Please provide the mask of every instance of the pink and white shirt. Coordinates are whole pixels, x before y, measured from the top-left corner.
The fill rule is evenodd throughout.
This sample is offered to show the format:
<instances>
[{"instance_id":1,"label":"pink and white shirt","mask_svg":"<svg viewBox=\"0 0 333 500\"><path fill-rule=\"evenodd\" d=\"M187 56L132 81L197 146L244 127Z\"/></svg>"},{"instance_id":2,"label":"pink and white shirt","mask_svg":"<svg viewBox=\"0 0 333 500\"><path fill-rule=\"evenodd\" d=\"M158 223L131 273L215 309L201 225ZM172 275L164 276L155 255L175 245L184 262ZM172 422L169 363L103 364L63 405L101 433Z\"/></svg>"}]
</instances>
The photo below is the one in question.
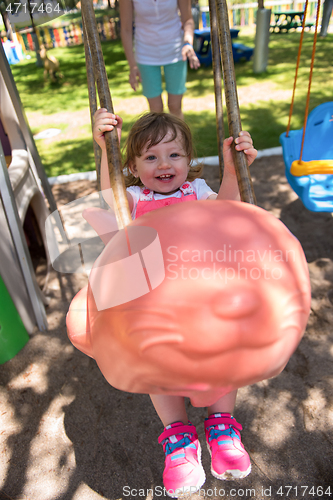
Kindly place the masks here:
<instances>
[{"instance_id":1,"label":"pink and white shirt","mask_svg":"<svg viewBox=\"0 0 333 500\"><path fill-rule=\"evenodd\" d=\"M147 212L173 204L186 201L199 200L206 200L211 194L216 194L206 183L203 179L196 179L191 182L187 181L174 193L170 195L165 195L158 193L156 193L145 187L133 186L128 187L127 190L133 197L133 209L131 215L133 220Z\"/></svg>"}]
</instances>

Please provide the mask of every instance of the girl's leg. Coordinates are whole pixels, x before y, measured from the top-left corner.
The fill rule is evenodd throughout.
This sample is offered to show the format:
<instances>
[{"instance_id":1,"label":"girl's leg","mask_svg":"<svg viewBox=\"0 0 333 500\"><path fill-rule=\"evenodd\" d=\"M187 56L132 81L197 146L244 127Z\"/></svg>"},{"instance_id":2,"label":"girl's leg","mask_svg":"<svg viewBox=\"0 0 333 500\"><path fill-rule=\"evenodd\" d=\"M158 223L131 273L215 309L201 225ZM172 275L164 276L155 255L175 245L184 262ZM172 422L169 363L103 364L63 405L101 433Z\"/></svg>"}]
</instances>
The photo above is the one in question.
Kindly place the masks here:
<instances>
[{"instance_id":1,"label":"girl's leg","mask_svg":"<svg viewBox=\"0 0 333 500\"><path fill-rule=\"evenodd\" d=\"M179 396L157 395L150 395L153 404L156 411L164 426L165 427L175 422L181 421L185 426L188 422L187 413L186 413L184 397Z\"/></svg>"},{"instance_id":2,"label":"girl's leg","mask_svg":"<svg viewBox=\"0 0 333 500\"><path fill-rule=\"evenodd\" d=\"M200 444L198 440L195 426L189 423L186 412L184 397L163 395L150 395L152 401L156 411L163 423L164 427L167 427L159 437L159 443L162 444L165 455L165 467L163 475L163 479L164 485L169 495L174 497L177 490L181 493L193 493L202 486L205 480L205 473L201 464L200 457L201 451Z\"/></svg>"},{"instance_id":3,"label":"girl's leg","mask_svg":"<svg viewBox=\"0 0 333 500\"><path fill-rule=\"evenodd\" d=\"M158 96L153 98L147 98L149 105L150 111L155 112L163 112L163 103L161 95Z\"/></svg>"},{"instance_id":4,"label":"girl's leg","mask_svg":"<svg viewBox=\"0 0 333 500\"><path fill-rule=\"evenodd\" d=\"M170 94L169 92L168 97L168 106L170 113L174 115L183 120L184 120L184 117L182 111L182 101L183 95L181 94L182 95Z\"/></svg>"},{"instance_id":5,"label":"girl's leg","mask_svg":"<svg viewBox=\"0 0 333 500\"><path fill-rule=\"evenodd\" d=\"M209 416L215 413L228 413L232 414L234 409L237 395L237 390L235 390L231 392L222 397L216 402L208 408L208 416Z\"/></svg>"},{"instance_id":6,"label":"girl's leg","mask_svg":"<svg viewBox=\"0 0 333 500\"><path fill-rule=\"evenodd\" d=\"M205 428L206 438L212 458L211 467L211 471L214 476L219 479L236 479L245 477L251 472L251 464L249 456L241 442L241 438L240 431L242 428L238 422L231 416L233 412L237 394L237 389L225 395L208 408L208 417L205 421Z\"/></svg>"}]
</instances>

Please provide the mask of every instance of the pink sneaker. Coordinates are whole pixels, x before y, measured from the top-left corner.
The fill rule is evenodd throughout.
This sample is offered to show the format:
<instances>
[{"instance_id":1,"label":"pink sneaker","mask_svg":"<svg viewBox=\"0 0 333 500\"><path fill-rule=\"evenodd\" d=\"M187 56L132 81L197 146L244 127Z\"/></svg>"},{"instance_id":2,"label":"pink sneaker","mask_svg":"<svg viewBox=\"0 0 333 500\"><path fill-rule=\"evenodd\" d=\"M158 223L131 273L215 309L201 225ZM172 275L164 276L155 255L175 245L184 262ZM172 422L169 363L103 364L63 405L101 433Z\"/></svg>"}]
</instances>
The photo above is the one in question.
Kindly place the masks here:
<instances>
[{"instance_id":1,"label":"pink sneaker","mask_svg":"<svg viewBox=\"0 0 333 500\"><path fill-rule=\"evenodd\" d=\"M211 455L211 472L214 477L225 480L232 479L237 479L246 477L251 471L251 465L249 456L241 442L240 431L243 427L228 413L216 413L205 419L205 429L207 445Z\"/></svg>"},{"instance_id":2,"label":"pink sneaker","mask_svg":"<svg viewBox=\"0 0 333 500\"><path fill-rule=\"evenodd\" d=\"M188 492L193 493L199 489L205 481L205 473L201 463L201 448L195 427L189 422L187 426L180 422L175 422L165 428L164 432L160 436L158 440L162 444L166 456L165 461L165 467L163 475L163 482L169 496L175 498Z\"/></svg>"}]
</instances>

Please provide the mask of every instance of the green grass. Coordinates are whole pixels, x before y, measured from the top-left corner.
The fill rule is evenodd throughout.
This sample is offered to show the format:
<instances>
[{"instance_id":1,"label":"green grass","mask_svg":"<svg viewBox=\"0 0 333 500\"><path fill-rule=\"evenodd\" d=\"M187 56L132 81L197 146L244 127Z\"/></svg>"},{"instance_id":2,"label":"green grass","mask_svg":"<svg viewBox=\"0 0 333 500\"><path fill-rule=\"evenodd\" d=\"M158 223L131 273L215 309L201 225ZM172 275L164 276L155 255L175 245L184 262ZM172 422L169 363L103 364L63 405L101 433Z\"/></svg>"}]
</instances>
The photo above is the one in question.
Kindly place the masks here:
<instances>
[{"instance_id":1,"label":"green grass","mask_svg":"<svg viewBox=\"0 0 333 500\"><path fill-rule=\"evenodd\" d=\"M14 78L24 107L26 111L39 111L46 115L51 115L60 111L77 111L89 106L84 48L83 45L51 49L47 53L54 55L59 61L64 78L55 83L43 81L43 69L36 66L35 54L30 52L31 59L26 59L17 65L11 67ZM128 84L128 76L127 65L120 40L103 43L103 49L106 68L113 97L125 98L134 95Z\"/></svg>"},{"instance_id":2,"label":"green grass","mask_svg":"<svg viewBox=\"0 0 333 500\"><path fill-rule=\"evenodd\" d=\"M94 170L94 158L91 137L83 135L81 138L74 141L62 140L54 141L51 149L49 144L39 144L44 141L38 141L37 147L43 162L44 168L48 176L50 177L78 172L84 172Z\"/></svg>"},{"instance_id":3,"label":"green grass","mask_svg":"<svg viewBox=\"0 0 333 500\"><path fill-rule=\"evenodd\" d=\"M73 112L89 108L84 51L83 45L49 50L59 60L64 78L57 83L43 83L43 69L36 66L34 53L30 53L32 58L11 67L26 112L38 112L49 117L49 123L52 123L52 114L62 112ZM237 85L240 90L257 83L266 83L276 90L291 91L293 84L300 33L292 32L286 34L272 34L270 40L268 72L258 75L253 74L253 62L237 63L235 69ZM89 127L82 127L79 139L63 140L60 134L51 141L38 141L37 145L48 175L53 175L94 169L93 152ZM279 134L285 131L287 125L290 102L282 97L271 101L260 100L240 107L242 126L251 133L257 149L279 146ZM325 39L318 38L310 104L310 109L325 101L332 100L333 80L333 35L329 34ZM128 67L120 40L102 43L103 52L113 100L127 99L142 94L139 90L135 95L128 84ZM188 112L184 116L192 128L198 156L209 156L217 154L217 146L215 126L215 115L210 109L198 112ZM292 128L300 128L303 124L305 103L308 83L313 34L305 32L292 124ZM187 98L201 98L214 94L213 72L211 67L202 67L197 71L189 71ZM240 42L254 47L254 33L238 37ZM124 138L136 115L124 115Z\"/></svg>"},{"instance_id":4,"label":"green grass","mask_svg":"<svg viewBox=\"0 0 333 500\"><path fill-rule=\"evenodd\" d=\"M94 154L92 144L92 137L90 125L84 125L79 128L79 138L72 140L63 139L60 133L56 138L57 140L51 143L44 140L38 140L37 145L39 153L43 161L43 164L48 176L56 176L70 173L91 171L95 169ZM123 141L125 141L131 124L133 121L133 117L129 115L123 114L124 124L122 135ZM48 125L42 128L44 129L53 127L62 129L60 125Z\"/></svg>"}]
</instances>

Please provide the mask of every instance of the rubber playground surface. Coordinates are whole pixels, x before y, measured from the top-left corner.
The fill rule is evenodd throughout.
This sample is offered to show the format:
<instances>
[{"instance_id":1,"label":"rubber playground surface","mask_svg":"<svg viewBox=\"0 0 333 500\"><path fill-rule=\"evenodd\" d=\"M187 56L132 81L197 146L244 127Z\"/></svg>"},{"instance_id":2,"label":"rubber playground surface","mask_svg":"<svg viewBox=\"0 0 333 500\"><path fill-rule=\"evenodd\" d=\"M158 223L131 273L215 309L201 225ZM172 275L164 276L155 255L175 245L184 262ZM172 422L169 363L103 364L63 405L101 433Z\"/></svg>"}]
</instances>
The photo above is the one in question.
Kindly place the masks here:
<instances>
[{"instance_id":1,"label":"rubber playground surface","mask_svg":"<svg viewBox=\"0 0 333 500\"><path fill-rule=\"evenodd\" d=\"M47 309L49 328L47 332L35 331L26 345L14 358L0 367L0 500L102 500L165 498L162 480L164 456L157 439L163 429L148 396L120 392L107 384L94 361L75 349L68 340L65 325L65 316L74 294L86 284L86 277L79 275L62 275L52 272L49 284L50 304ZM333 219L330 213L314 213L307 211L289 186L284 175L284 164L281 156L259 158L251 168L258 205L278 216L300 241L307 257L312 283L312 310L306 333L284 371L278 377L240 390L234 416L243 425L242 440L251 457L252 472L247 478L237 481L219 481L210 474L210 460L204 439L205 408L189 408L189 418L197 427L203 450L203 463L207 478L200 492L192 495L192 499L253 499L257 500L280 499L333 499ZM52 187L58 206L96 190L95 182L80 181L69 184L56 185ZM213 189L218 189L218 173L214 167L206 167L204 176ZM37 270L42 280L45 270L41 261Z\"/></svg>"}]
</instances>

